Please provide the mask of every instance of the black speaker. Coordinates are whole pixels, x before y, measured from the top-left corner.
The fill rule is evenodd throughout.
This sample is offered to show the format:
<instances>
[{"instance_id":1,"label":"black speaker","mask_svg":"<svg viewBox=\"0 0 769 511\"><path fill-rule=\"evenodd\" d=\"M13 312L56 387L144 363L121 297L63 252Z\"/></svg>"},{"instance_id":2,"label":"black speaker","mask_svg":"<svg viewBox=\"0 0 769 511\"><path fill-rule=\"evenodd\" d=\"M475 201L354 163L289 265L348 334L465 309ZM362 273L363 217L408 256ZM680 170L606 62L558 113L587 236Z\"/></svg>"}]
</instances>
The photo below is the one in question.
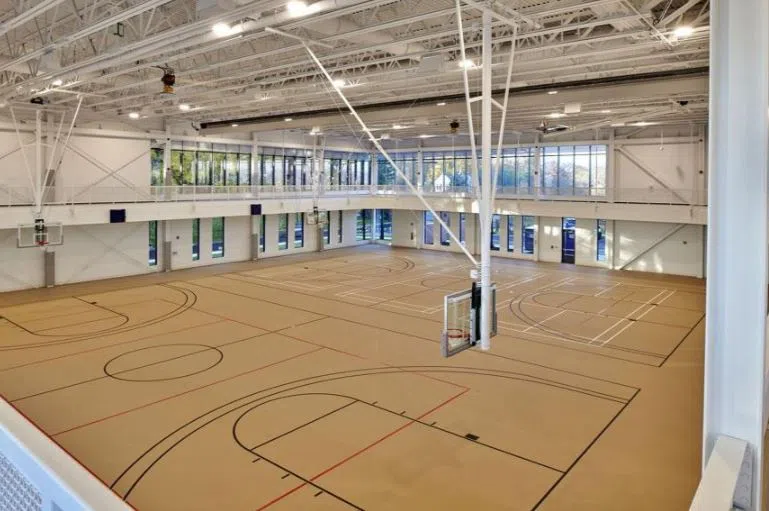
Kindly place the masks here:
<instances>
[{"instance_id":1,"label":"black speaker","mask_svg":"<svg viewBox=\"0 0 769 511\"><path fill-rule=\"evenodd\" d=\"M110 209L110 223L124 223L126 220L126 209Z\"/></svg>"},{"instance_id":2,"label":"black speaker","mask_svg":"<svg viewBox=\"0 0 769 511\"><path fill-rule=\"evenodd\" d=\"M261 209L261 204L251 204L250 207L251 215L253 216L262 214Z\"/></svg>"}]
</instances>

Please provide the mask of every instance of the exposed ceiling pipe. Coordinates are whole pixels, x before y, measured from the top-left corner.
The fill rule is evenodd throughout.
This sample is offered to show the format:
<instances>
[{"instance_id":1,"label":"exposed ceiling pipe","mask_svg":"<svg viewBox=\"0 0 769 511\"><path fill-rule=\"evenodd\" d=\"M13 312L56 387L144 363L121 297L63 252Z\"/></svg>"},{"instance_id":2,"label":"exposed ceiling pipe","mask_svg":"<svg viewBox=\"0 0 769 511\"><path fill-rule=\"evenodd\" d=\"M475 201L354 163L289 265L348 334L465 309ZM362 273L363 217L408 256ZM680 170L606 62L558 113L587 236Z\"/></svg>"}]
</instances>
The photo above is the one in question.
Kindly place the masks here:
<instances>
[{"instance_id":1,"label":"exposed ceiling pipe","mask_svg":"<svg viewBox=\"0 0 769 511\"><path fill-rule=\"evenodd\" d=\"M218 78L190 85L183 85L177 88L177 94L182 94L190 90L204 86L218 86L222 83L226 84L252 75L251 72L237 74L231 74L223 78ZM628 37L635 34L612 34L608 36L595 37L581 41L574 41L557 45L550 45L545 49L553 49L568 44L590 44L597 41ZM235 63L249 59L282 53L282 52L300 49L302 45L293 45L288 47L272 50L258 54L237 59ZM109 99L89 106L97 106L129 100L133 100L151 95L151 93L141 92L131 95ZM278 72L294 66L303 66L305 62L301 60L267 68L261 70L262 73L269 73ZM193 92L184 96L191 98L193 94L220 93L224 90L236 89L247 86L244 84L238 84L226 89L219 88L215 91L207 91ZM348 50L342 52L326 55L321 58L322 61L332 60L347 56L352 53ZM518 51L520 55L535 51L540 51L546 48L534 47ZM416 40L423 40L431 36L427 34L416 38L408 39L404 42L410 43ZM303 78L314 76L315 72L292 76L291 78ZM440 48L442 53L457 50L456 46ZM355 51L372 50L377 49L375 44ZM577 55L558 56L558 58L574 59ZM516 39L525 38L528 34L519 34ZM138 87L148 82L145 81L135 83ZM512 41L513 38L503 38L499 41ZM562 27L561 30L573 29L574 25L570 27ZM334 37L320 40L325 41L338 38ZM481 43L475 43L467 46L474 47ZM422 55L417 54L412 57L417 58ZM373 64L379 61L368 61ZM261 83L272 83L267 80ZM211 69L219 66L210 66ZM538 30L533 34L539 34ZM176 76L184 75L180 73ZM277 81L282 81L285 77Z\"/></svg>"},{"instance_id":2,"label":"exposed ceiling pipe","mask_svg":"<svg viewBox=\"0 0 769 511\"><path fill-rule=\"evenodd\" d=\"M147 10L153 9L172 0L150 0L135 7L121 11L115 15L90 25L74 34L64 37L52 43L25 54L15 59L0 66L0 72L9 69L14 66L25 63L55 51L59 48L71 44L78 39L94 34L110 26L119 21L125 20ZM46 74L45 78L50 78L53 76ZM60 72L67 72L63 68ZM7 86L4 92L10 88Z\"/></svg>"},{"instance_id":3,"label":"exposed ceiling pipe","mask_svg":"<svg viewBox=\"0 0 769 511\"><path fill-rule=\"evenodd\" d=\"M363 35L348 37L352 41L368 43L372 45L379 45L377 49L386 51L395 55L403 55L427 50L422 44L410 44L400 43L393 37L380 31L372 31ZM320 23L310 23L306 27L326 36L332 36L344 32L352 32L360 30L363 27L346 17Z\"/></svg>"},{"instance_id":4,"label":"exposed ceiling pipe","mask_svg":"<svg viewBox=\"0 0 769 511\"><path fill-rule=\"evenodd\" d=\"M0 24L0 36L1 36L33 19L43 13L59 4L64 2L66 0L44 0L28 9L27 9L16 17Z\"/></svg>"},{"instance_id":5,"label":"exposed ceiling pipe","mask_svg":"<svg viewBox=\"0 0 769 511\"><path fill-rule=\"evenodd\" d=\"M212 19L206 19L158 34L158 35L72 65L58 71L57 75L76 74L82 76L124 63L141 59L154 52L172 53L194 45L208 43L219 39L211 30ZM259 12L255 12L255 6L250 4L230 12L218 20L232 23L250 16L259 16L261 11L275 9L284 5L286 0L272 0L272 1L258 3ZM279 25L293 19L286 9L272 16L244 21L240 24L241 34L273 25ZM313 4L316 14L358 4L356 0L322 0ZM15 86L0 91L0 95L12 93ZM171 0L151 0L144 5L151 3L165 3ZM42 76L37 79L43 81L52 77ZM389 3L389 0L381 0L380 4ZM24 85L30 85L34 82L27 81ZM74 35L64 39L74 39ZM180 36L184 39L179 42ZM62 44L59 40L56 44Z\"/></svg>"}]
</instances>

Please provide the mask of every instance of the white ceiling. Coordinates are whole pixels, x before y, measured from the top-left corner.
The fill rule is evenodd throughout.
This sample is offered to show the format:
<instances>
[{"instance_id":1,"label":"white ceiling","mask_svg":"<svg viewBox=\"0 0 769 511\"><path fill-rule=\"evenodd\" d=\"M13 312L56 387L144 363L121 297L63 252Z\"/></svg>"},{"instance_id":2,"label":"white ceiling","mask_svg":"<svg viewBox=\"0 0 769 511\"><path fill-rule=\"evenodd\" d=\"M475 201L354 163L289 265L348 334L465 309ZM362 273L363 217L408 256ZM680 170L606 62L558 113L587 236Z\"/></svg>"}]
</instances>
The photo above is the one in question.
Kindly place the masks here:
<instances>
[{"instance_id":1,"label":"white ceiling","mask_svg":"<svg viewBox=\"0 0 769 511\"><path fill-rule=\"evenodd\" d=\"M353 134L357 129L339 111L342 105L298 41L264 31L267 26L327 44L315 50L334 78L356 85L343 90L355 106L367 106L368 116L383 130L400 123L399 137L444 134L449 117L462 117L465 103L450 99L463 93L462 74L457 64L459 43L454 0L317 0L310 15L295 17L286 9L286 0L16 0L0 0L0 32L5 42L0 49L0 101L24 103L37 96L58 107L74 108L81 93L85 117L149 125L164 122L173 125L226 122L212 131L285 129L308 130L314 125L331 134ZM676 77L708 66L708 0L497 0L491 5L499 15L493 26L494 88L503 88L515 21L518 25L509 130L532 130L546 115L562 111L566 102L580 102L582 111L554 121L582 128L625 121L702 122L707 118L707 82L702 76ZM480 43L480 11L463 3L462 19L469 56L477 60ZM162 71L154 66L172 66L176 75L175 95L160 95ZM218 36L210 28L219 21L234 27L230 35ZM682 24L694 27L694 34L677 39L672 31ZM657 78L618 84L616 78L651 74ZM470 88L479 88L480 71L470 71ZM140 120L128 120L128 112L140 112ZM550 86L560 91L555 96L545 94ZM190 111L179 110L179 103L190 104ZM589 81L590 85L564 86ZM446 107L435 105L448 98Z\"/></svg>"}]
</instances>

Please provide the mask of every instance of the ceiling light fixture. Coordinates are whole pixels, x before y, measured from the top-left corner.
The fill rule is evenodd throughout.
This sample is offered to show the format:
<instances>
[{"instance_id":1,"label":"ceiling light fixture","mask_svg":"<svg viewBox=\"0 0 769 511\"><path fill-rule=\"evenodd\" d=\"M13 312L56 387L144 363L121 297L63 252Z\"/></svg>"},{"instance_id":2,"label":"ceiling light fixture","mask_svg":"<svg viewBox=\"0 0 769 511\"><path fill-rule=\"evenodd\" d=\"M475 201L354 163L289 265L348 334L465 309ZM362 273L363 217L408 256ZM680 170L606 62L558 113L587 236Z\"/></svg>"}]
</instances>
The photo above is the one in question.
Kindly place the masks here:
<instances>
[{"instance_id":1,"label":"ceiling light fixture","mask_svg":"<svg viewBox=\"0 0 769 511\"><path fill-rule=\"evenodd\" d=\"M600 113L604 114L608 114L612 112L610 109L603 109L605 110L601 110Z\"/></svg>"},{"instance_id":2,"label":"ceiling light fixture","mask_svg":"<svg viewBox=\"0 0 769 511\"><path fill-rule=\"evenodd\" d=\"M565 114L557 112L554 112L550 114L547 116L555 119L565 117Z\"/></svg>"},{"instance_id":3,"label":"ceiling light fixture","mask_svg":"<svg viewBox=\"0 0 769 511\"><path fill-rule=\"evenodd\" d=\"M228 24L223 22L219 22L212 26L212 31L216 37L225 37L239 33L243 30L240 26L231 26Z\"/></svg>"},{"instance_id":4,"label":"ceiling light fixture","mask_svg":"<svg viewBox=\"0 0 769 511\"><path fill-rule=\"evenodd\" d=\"M59 87L63 85L63 80L61 79L56 79L51 82L51 85L55 87Z\"/></svg>"},{"instance_id":5,"label":"ceiling light fixture","mask_svg":"<svg viewBox=\"0 0 769 511\"><path fill-rule=\"evenodd\" d=\"M681 26L674 28L673 35L678 38L684 38L688 37L692 35L694 31L693 27L687 25Z\"/></svg>"},{"instance_id":6,"label":"ceiling light fixture","mask_svg":"<svg viewBox=\"0 0 769 511\"><path fill-rule=\"evenodd\" d=\"M130 112L128 115L128 117L135 120L140 118L140 114L137 112Z\"/></svg>"},{"instance_id":7,"label":"ceiling light fixture","mask_svg":"<svg viewBox=\"0 0 769 511\"><path fill-rule=\"evenodd\" d=\"M447 103L443 101L441 102L439 102L435 105L438 106L446 106Z\"/></svg>"},{"instance_id":8,"label":"ceiling light fixture","mask_svg":"<svg viewBox=\"0 0 769 511\"><path fill-rule=\"evenodd\" d=\"M346 83L344 79L334 79L333 82L334 87L338 88L342 88L345 87Z\"/></svg>"},{"instance_id":9,"label":"ceiling light fixture","mask_svg":"<svg viewBox=\"0 0 769 511\"><path fill-rule=\"evenodd\" d=\"M558 94L558 91L556 90L550 90L546 93L549 95L553 95Z\"/></svg>"},{"instance_id":10,"label":"ceiling light fixture","mask_svg":"<svg viewBox=\"0 0 769 511\"><path fill-rule=\"evenodd\" d=\"M419 138L424 139L429 138L433 135L425 134L421 134L420 133Z\"/></svg>"},{"instance_id":11,"label":"ceiling light fixture","mask_svg":"<svg viewBox=\"0 0 769 511\"><path fill-rule=\"evenodd\" d=\"M239 124L235 123L231 124L231 128L232 127L234 128L239 126Z\"/></svg>"},{"instance_id":12,"label":"ceiling light fixture","mask_svg":"<svg viewBox=\"0 0 769 511\"><path fill-rule=\"evenodd\" d=\"M305 1L299 0L292 0L287 3L286 7L288 12L291 17L300 17L308 15L317 12L318 8L314 4L308 5Z\"/></svg>"},{"instance_id":13,"label":"ceiling light fixture","mask_svg":"<svg viewBox=\"0 0 769 511\"><path fill-rule=\"evenodd\" d=\"M293 119L291 117L287 117L283 119L285 120L283 121L287 122L291 122Z\"/></svg>"},{"instance_id":14,"label":"ceiling light fixture","mask_svg":"<svg viewBox=\"0 0 769 511\"><path fill-rule=\"evenodd\" d=\"M192 107L188 104L184 103L178 105L179 110L184 111L189 111L191 108Z\"/></svg>"},{"instance_id":15,"label":"ceiling light fixture","mask_svg":"<svg viewBox=\"0 0 769 511\"><path fill-rule=\"evenodd\" d=\"M471 59L465 59L458 62L459 67L465 69L471 69L475 67L475 62Z\"/></svg>"},{"instance_id":16,"label":"ceiling light fixture","mask_svg":"<svg viewBox=\"0 0 769 511\"><path fill-rule=\"evenodd\" d=\"M399 124L394 124L392 127L392 129L397 130L404 129L405 127Z\"/></svg>"}]
</instances>

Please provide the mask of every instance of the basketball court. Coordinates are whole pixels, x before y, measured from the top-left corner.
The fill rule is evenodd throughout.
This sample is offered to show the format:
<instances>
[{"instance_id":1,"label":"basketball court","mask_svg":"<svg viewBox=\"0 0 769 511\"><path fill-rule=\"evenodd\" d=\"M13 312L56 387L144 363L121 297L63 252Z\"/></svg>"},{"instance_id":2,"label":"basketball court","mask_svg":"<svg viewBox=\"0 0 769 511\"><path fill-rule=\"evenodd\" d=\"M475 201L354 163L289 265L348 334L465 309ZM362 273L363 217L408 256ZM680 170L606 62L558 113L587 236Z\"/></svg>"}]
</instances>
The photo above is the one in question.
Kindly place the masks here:
<instances>
[{"instance_id":1,"label":"basketball court","mask_svg":"<svg viewBox=\"0 0 769 511\"><path fill-rule=\"evenodd\" d=\"M444 319L444 296L470 288L469 263L463 255L370 246L321 253L4 294L0 299L0 394L136 509L176 510L213 509L513 509L517 510L686 509L699 479L705 283L695 279L499 260L494 265L498 330L491 352L471 348L450 358L441 358L439 333Z\"/></svg>"}]
</instances>

